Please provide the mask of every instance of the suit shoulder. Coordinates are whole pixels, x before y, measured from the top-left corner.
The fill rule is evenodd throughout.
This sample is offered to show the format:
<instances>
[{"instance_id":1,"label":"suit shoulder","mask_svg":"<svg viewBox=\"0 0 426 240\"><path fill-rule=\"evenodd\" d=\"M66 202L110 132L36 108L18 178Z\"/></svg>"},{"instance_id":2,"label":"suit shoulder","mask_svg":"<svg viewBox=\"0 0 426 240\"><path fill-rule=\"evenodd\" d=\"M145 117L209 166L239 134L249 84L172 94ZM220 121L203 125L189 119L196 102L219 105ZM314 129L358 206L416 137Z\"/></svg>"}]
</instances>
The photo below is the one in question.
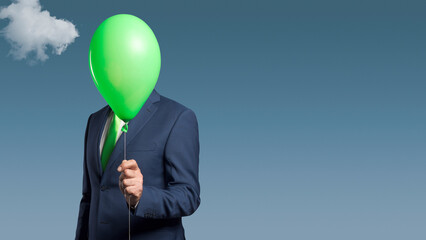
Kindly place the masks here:
<instances>
[{"instance_id":1,"label":"suit shoulder","mask_svg":"<svg viewBox=\"0 0 426 240\"><path fill-rule=\"evenodd\" d=\"M193 110L186 106L170 98L160 95L160 101L159 103L161 104L160 108L178 115L186 111L194 112L193 111Z\"/></svg>"},{"instance_id":2,"label":"suit shoulder","mask_svg":"<svg viewBox=\"0 0 426 240\"><path fill-rule=\"evenodd\" d=\"M92 113L91 115L98 115L107 110L109 106L107 105L106 105L97 111Z\"/></svg>"},{"instance_id":3,"label":"suit shoulder","mask_svg":"<svg viewBox=\"0 0 426 240\"><path fill-rule=\"evenodd\" d=\"M102 117L104 113L106 113L107 110L108 112L109 105L107 105L97 111L92 113L89 117L90 120L90 118L94 119L97 119Z\"/></svg>"}]
</instances>

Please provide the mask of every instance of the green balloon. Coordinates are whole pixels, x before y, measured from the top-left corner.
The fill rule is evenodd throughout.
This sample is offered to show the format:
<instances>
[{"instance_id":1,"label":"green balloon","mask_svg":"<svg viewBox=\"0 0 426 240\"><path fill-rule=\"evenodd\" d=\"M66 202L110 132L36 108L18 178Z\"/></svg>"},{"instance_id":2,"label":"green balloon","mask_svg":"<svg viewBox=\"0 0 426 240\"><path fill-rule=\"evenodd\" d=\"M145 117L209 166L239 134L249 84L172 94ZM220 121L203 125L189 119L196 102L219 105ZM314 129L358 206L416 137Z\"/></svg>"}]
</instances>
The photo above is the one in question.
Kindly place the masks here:
<instances>
[{"instance_id":1,"label":"green balloon","mask_svg":"<svg viewBox=\"0 0 426 240\"><path fill-rule=\"evenodd\" d=\"M124 121L127 122L134 118L143 106L156 85L160 71L161 65L161 55L159 46L156 38L153 32L145 22L135 16L126 14L120 14L111 17L102 22L95 32L90 43L89 61L92 78L98 90L117 116Z\"/></svg>"}]
</instances>

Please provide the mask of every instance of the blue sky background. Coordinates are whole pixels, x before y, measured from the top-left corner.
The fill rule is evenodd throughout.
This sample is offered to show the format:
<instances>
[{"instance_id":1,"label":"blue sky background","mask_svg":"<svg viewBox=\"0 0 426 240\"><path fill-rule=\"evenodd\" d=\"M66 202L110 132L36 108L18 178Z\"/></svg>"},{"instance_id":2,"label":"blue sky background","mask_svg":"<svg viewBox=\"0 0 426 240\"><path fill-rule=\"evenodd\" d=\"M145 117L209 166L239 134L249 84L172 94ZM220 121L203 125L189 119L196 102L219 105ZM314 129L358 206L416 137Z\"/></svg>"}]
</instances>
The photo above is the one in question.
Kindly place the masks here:
<instances>
[{"instance_id":1,"label":"blue sky background","mask_svg":"<svg viewBox=\"0 0 426 240\"><path fill-rule=\"evenodd\" d=\"M24 61L15 61L8 53L10 46L4 39L0 38L0 102L1 106L0 171L1 200L0 209L0 239L74 239L81 193L84 131L88 116L106 104L91 79L88 62L88 50L91 37L97 27L104 19L119 13L134 14L147 22L157 36L162 53L162 68L156 89L162 94L179 102L194 110L198 117L201 149L200 162L201 206L192 216L183 218L187 239L289 239L293 240L426 239L426 107L426 1L401 1L389 0L325 1L305 0L279 1L110 1L53 1L41 0L42 6L54 16L72 21L79 30L80 37L60 56L53 56L44 63L30 66ZM9 5L10 1L0 0L1 7ZM7 25L7 20L0 20L0 29Z\"/></svg>"}]
</instances>

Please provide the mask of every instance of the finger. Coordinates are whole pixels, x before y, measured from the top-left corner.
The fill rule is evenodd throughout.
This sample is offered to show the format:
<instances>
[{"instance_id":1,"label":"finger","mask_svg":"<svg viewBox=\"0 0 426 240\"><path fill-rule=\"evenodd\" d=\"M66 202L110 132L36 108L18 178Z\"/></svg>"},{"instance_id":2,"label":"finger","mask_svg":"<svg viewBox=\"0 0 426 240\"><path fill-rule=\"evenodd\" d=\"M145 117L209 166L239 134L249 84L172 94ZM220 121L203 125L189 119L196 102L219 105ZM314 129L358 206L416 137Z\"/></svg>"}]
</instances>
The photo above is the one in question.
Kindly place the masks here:
<instances>
[{"instance_id":1,"label":"finger","mask_svg":"<svg viewBox=\"0 0 426 240\"><path fill-rule=\"evenodd\" d=\"M122 171L126 169L130 169L135 170L139 169L136 161L132 159L131 160L123 161L121 165L120 164L121 168L120 170Z\"/></svg>"},{"instance_id":2,"label":"finger","mask_svg":"<svg viewBox=\"0 0 426 240\"><path fill-rule=\"evenodd\" d=\"M130 187L126 187L124 191L125 191L125 193L127 196L136 194L136 190L138 189L134 186L128 186Z\"/></svg>"},{"instance_id":3,"label":"finger","mask_svg":"<svg viewBox=\"0 0 426 240\"><path fill-rule=\"evenodd\" d=\"M122 164L126 161L128 160L123 160L122 162L117 169L118 172L122 172L123 168L122 169Z\"/></svg>"},{"instance_id":4,"label":"finger","mask_svg":"<svg viewBox=\"0 0 426 240\"><path fill-rule=\"evenodd\" d=\"M138 175L138 170L125 169L121 174L120 173L119 180L120 182L124 180L124 179L128 179L137 177Z\"/></svg>"},{"instance_id":5,"label":"finger","mask_svg":"<svg viewBox=\"0 0 426 240\"><path fill-rule=\"evenodd\" d=\"M119 177L119 182L121 182L125 179L128 179L137 177L136 173L135 175L134 173L134 177L129 177L124 174L124 172L122 172ZM133 171L132 169L131 171Z\"/></svg>"},{"instance_id":6,"label":"finger","mask_svg":"<svg viewBox=\"0 0 426 240\"><path fill-rule=\"evenodd\" d=\"M124 187L134 186L138 183L138 179L134 178L129 178L131 179L124 179L123 182L122 181Z\"/></svg>"},{"instance_id":7,"label":"finger","mask_svg":"<svg viewBox=\"0 0 426 240\"><path fill-rule=\"evenodd\" d=\"M123 174L125 178L132 178L137 176L137 170L127 169L126 169L121 173Z\"/></svg>"}]
</instances>

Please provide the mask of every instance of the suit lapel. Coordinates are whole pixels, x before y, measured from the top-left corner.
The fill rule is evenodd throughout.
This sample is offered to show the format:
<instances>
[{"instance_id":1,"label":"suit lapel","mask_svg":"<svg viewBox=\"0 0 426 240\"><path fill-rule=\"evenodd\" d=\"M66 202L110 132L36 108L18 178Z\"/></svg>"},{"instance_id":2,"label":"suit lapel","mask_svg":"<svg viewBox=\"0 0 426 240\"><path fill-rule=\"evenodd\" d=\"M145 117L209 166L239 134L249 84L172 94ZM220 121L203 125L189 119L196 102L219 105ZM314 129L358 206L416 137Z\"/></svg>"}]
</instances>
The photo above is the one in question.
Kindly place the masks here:
<instances>
[{"instance_id":1,"label":"suit lapel","mask_svg":"<svg viewBox=\"0 0 426 240\"><path fill-rule=\"evenodd\" d=\"M97 167L96 168L96 172L99 177L103 176L102 175L102 166L100 158L100 154L99 150L100 142L103 130L105 126L108 116L108 115L111 110L109 106L108 105L106 106L100 110L100 114L94 119L93 125L95 126L96 132L96 142L95 146L96 154L96 161L95 163Z\"/></svg>"},{"instance_id":2,"label":"suit lapel","mask_svg":"<svg viewBox=\"0 0 426 240\"><path fill-rule=\"evenodd\" d=\"M160 100L159 94L154 89L145 103L141 109L138 113L133 119L129 121L128 125L127 140L126 138L127 145L131 142L134 137L138 134L150 119L153 115L157 109L157 107L154 103ZM121 134L114 148L106 167L103 176L118 160L122 161L124 157L124 134ZM99 163L101 164L100 158L98 158Z\"/></svg>"}]
</instances>

